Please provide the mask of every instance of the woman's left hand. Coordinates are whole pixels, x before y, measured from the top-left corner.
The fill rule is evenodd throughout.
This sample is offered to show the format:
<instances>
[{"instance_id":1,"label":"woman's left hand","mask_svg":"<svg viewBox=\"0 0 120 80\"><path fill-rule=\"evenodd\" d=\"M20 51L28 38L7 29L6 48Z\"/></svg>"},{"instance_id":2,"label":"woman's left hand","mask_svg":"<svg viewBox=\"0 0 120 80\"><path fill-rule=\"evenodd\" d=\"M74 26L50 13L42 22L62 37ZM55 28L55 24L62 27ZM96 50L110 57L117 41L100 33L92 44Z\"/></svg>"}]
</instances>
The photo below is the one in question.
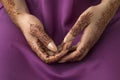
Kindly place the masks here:
<instances>
[{"instance_id":1,"label":"woman's left hand","mask_svg":"<svg viewBox=\"0 0 120 80\"><path fill-rule=\"evenodd\" d=\"M116 12L119 6L119 3L117 1L114 1L110 3L106 2L107 3L103 2L102 2L99 4L98 5L89 7L88 9L81 14L77 21L72 28L68 33L64 39L64 43L67 43L74 40L77 35L82 31L83 31L83 33L82 37L80 41L76 46L73 51L74 52L72 52L61 59L59 62L64 63L62 62L73 61L78 61L84 58L89 51L99 39L105 29L107 25L110 21Z\"/></svg>"}]
</instances>

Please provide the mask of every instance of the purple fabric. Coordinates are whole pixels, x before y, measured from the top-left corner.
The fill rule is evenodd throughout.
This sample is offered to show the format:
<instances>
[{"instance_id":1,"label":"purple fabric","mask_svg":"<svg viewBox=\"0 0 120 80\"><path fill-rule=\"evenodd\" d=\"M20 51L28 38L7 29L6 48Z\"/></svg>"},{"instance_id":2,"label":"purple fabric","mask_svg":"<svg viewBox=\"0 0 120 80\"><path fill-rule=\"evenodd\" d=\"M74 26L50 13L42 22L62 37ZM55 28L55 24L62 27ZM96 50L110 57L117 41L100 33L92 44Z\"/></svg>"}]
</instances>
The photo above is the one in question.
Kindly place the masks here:
<instances>
[{"instance_id":1,"label":"purple fabric","mask_svg":"<svg viewBox=\"0 0 120 80\"><path fill-rule=\"evenodd\" d=\"M42 62L31 49L28 45L22 33L12 22L9 18L2 5L0 3L0 80L120 80L120 50L120 26L119 28L120 22L120 8L110 23L99 41L95 46L83 60L79 62L72 63L56 64L58 63L53 64L49 64L49 65ZM27 3L32 14L38 17L42 22L48 34L52 37L56 44L60 44L66 34L75 22L81 13L90 6L98 4L100 0L52 0L27 0ZM79 39L79 36L76 40L76 43Z\"/></svg>"}]
</instances>

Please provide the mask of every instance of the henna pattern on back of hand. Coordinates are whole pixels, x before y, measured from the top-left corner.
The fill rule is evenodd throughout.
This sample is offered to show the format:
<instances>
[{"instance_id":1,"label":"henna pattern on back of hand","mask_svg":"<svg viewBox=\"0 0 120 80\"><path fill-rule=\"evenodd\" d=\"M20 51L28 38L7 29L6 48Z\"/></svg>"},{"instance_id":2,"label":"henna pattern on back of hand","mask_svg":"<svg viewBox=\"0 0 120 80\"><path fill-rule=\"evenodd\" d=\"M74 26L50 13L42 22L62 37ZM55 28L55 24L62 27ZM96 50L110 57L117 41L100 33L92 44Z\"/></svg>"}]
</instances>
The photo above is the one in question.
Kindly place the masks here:
<instances>
[{"instance_id":1,"label":"henna pattern on back of hand","mask_svg":"<svg viewBox=\"0 0 120 80\"><path fill-rule=\"evenodd\" d=\"M79 31L81 31L86 27L88 26L90 22L90 18L91 18L93 14L89 12L80 17L80 20L79 18L73 27L72 27L71 31L70 31L74 38L75 37L81 32Z\"/></svg>"},{"instance_id":2,"label":"henna pattern on back of hand","mask_svg":"<svg viewBox=\"0 0 120 80\"><path fill-rule=\"evenodd\" d=\"M40 26L32 24L30 24L30 34L31 34L36 37L43 43L44 43L46 47L51 41L48 36L47 33L46 35L43 28L40 28Z\"/></svg>"}]
</instances>

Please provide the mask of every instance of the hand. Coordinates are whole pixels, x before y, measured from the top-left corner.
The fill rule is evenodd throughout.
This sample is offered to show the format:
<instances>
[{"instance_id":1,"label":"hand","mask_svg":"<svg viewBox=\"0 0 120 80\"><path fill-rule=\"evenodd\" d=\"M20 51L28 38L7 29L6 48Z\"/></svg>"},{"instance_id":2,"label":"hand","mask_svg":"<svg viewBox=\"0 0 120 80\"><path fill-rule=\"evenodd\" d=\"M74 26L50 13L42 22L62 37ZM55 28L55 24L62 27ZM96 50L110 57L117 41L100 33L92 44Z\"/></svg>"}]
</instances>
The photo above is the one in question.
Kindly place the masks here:
<instances>
[{"instance_id":1,"label":"hand","mask_svg":"<svg viewBox=\"0 0 120 80\"><path fill-rule=\"evenodd\" d=\"M6 11L13 22L14 23L20 28L28 43L32 49L44 62L49 63L55 62L59 60L60 58L66 54L68 50L68 45L69 47L70 43L64 44L61 45L58 52L57 48L52 40L45 32L42 24L39 19L38 19L34 16L29 13L29 9L27 7L25 0L0 0L2 3ZM54 55L55 54L57 55ZM51 55L53 56L50 56Z\"/></svg>"},{"instance_id":2,"label":"hand","mask_svg":"<svg viewBox=\"0 0 120 80\"><path fill-rule=\"evenodd\" d=\"M45 32L42 24L35 16L25 13L26 14L19 14L15 20L14 23L16 23L16 25L20 28L28 43L32 49L40 58L42 60L46 63L52 63L57 61L61 59L61 57L62 57L68 52L69 48L70 44L71 46L71 42L64 44L64 43L60 45L58 49L60 50L57 50L57 48L52 40Z\"/></svg>"},{"instance_id":3,"label":"hand","mask_svg":"<svg viewBox=\"0 0 120 80\"><path fill-rule=\"evenodd\" d=\"M83 34L81 39L77 45L72 50L72 52L62 58L59 62L64 63L62 62L73 61L79 61L84 58L89 51L95 44L99 39L106 27L109 22L114 15L118 7L117 3L114 0L114 3L101 3L98 5L90 7L85 11L81 14L77 21L72 28L68 33L64 39L64 43L67 43L74 40L77 35L82 31L83 31Z\"/></svg>"},{"instance_id":4,"label":"hand","mask_svg":"<svg viewBox=\"0 0 120 80\"><path fill-rule=\"evenodd\" d=\"M35 52L36 52L39 57L44 61L46 61L46 57L47 58L49 54L47 54L45 50L44 51L43 46L49 50L55 52L57 51L57 48L54 43L52 39L46 34L42 24L35 16L25 13L24 14L20 14L17 16L16 23L19 27L23 33L26 39L30 46L33 50Z\"/></svg>"}]
</instances>

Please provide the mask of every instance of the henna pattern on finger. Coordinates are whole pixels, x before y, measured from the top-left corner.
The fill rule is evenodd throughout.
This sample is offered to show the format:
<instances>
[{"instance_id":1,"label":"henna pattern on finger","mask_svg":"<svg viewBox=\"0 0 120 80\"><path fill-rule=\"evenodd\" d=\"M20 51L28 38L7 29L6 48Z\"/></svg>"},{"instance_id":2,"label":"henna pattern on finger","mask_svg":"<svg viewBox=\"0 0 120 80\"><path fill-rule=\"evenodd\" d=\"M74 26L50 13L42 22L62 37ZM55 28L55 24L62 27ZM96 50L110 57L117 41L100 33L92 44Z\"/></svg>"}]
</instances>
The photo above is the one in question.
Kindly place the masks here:
<instances>
[{"instance_id":1,"label":"henna pattern on finger","mask_svg":"<svg viewBox=\"0 0 120 80\"><path fill-rule=\"evenodd\" d=\"M86 53L90 50L88 48L84 47L82 47L81 50L76 50L72 52L67 55L66 55L59 61L60 63L69 62L73 62L77 60L81 55L82 57L86 55ZM83 55L83 53L84 53L84 54Z\"/></svg>"},{"instance_id":2,"label":"henna pattern on finger","mask_svg":"<svg viewBox=\"0 0 120 80\"><path fill-rule=\"evenodd\" d=\"M69 53L76 51L77 47L78 46L74 46L70 48L68 52Z\"/></svg>"},{"instance_id":3,"label":"henna pattern on finger","mask_svg":"<svg viewBox=\"0 0 120 80\"><path fill-rule=\"evenodd\" d=\"M80 61L82 59L87 55L88 51L90 51L90 49L94 46L95 42L94 40L89 40L84 47L81 48L76 51L79 53L76 58L72 60L72 62L76 61ZM97 41L97 40L96 39L96 41ZM80 53L81 53L81 54L80 55Z\"/></svg>"},{"instance_id":4,"label":"henna pattern on finger","mask_svg":"<svg viewBox=\"0 0 120 80\"><path fill-rule=\"evenodd\" d=\"M70 48L70 45L73 43L71 42L67 43L63 43L61 47L62 47L62 50L58 52L55 52L57 53L53 56L49 56L45 61L45 63L53 63L58 61L65 55L66 55Z\"/></svg>"},{"instance_id":5,"label":"henna pattern on finger","mask_svg":"<svg viewBox=\"0 0 120 80\"><path fill-rule=\"evenodd\" d=\"M90 22L90 18L92 17L92 13L89 12L84 15L79 18L81 19L78 19L74 26L71 30L72 31L70 31L74 38L75 37L81 32L79 31L82 31Z\"/></svg>"},{"instance_id":6,"label":"henna pattern on finger","mask_svg":"<svg viewBox=\"0 0 120 80\"><path fill-rule=\"evenodd\" d=\"M50 50L56 52L57 50L57 48L55 44L51 38L45 33L44 28L38 25L31 24L30 27L30 34L33 35L33 36L38 38L44 45L45 46Z\"/></svg>"},{"instance_id":7,"label":"henna pattern on finger","mask_svg":"<svg viewBox=\"0 0 120 80\"><path fill-rule=\"evenodd\" d=\"M43 50L48 54L46 55L53 56L55 55L55 52L52 51L47 48L45 48L47 47L43 45L41 46Z\"/></svg>"},{"instance_id":8,"label":"henna pattern on finger","mask_svg":"<svg viewBox=\"0 0 120 80\"><path fill-rule=\"evenodd\" d=\"M58 51L60 52L56 52L55 55L49 56L47 56L45 57L46 56L42 54L43 53L47 53L47 55L52 54L50 53L55 53L51 51L46 48L46 45L48 45L49 41L50 43L51 41L50 42L48 37L45 39L43 38L47 36L45 36L40 34L44 34L43 30L45 29L39 27L39 26L31 24L30 31L31 34L39 39L42 43L40 44L45 44L45 45L41 45L41 46L43 50L42 52L41 50L41 55L40 53L38 56L41 58L42 55L44 58L42 58L42 60L46 63L52 63L57 61L63 57L69 50L70 46L72 42L67 43L63 43L61 47L63 47ZM40 40L43 39L44 41L44 43ZM48 42L46 42L47 40Z\"/></svg>"},{"instance_id":9,"label":"henna pattern on finger","mask_svg":"<svg viewBox=\"0 0 120 80\"><path fill-rule=\"evenodd\" d=\"M41 60L45 62L48 57L48 56L44 49L43 50L43 46L42 43L38 40L34 41L36 42L32 41L34 42L29 42L30 45L32 49L37 55Z\"/></svg>"},{"instance_id":10,"label":"henna pattern on finger","mask_svg":"<svg viewBox=\"0 0 120 80\"><path fill-rule=\"evenodd\" d=\"M30 33L34 36L36 37L46 46L52 41L44 31L44 29L42 28L40 28L40 26L32 24L30 26Z\"/></svg>"},{"instance_id":11,"label":"henna pattern on finger","mask_svg":"<svg viewBox=\"0 0 120 80\"><path fill-rule=\"evenodd\" d=\"M52 52L48 52L51 50L48 50L38 39L37 42L33 42L31 47L33 50L34 51L37 53L38 57L40 57L41 60L46 63L53 63L58 61L65 55L66 55L70 48L68 47L72 44L70 43L66 43L61 45L61 47L60 51L56 52L56 54L54 55L50 55L48 54ZM36 45L37 43L37 47ZM53 51L53 53L54 53L54 52Z\"/></svg>"}]
</instances>

